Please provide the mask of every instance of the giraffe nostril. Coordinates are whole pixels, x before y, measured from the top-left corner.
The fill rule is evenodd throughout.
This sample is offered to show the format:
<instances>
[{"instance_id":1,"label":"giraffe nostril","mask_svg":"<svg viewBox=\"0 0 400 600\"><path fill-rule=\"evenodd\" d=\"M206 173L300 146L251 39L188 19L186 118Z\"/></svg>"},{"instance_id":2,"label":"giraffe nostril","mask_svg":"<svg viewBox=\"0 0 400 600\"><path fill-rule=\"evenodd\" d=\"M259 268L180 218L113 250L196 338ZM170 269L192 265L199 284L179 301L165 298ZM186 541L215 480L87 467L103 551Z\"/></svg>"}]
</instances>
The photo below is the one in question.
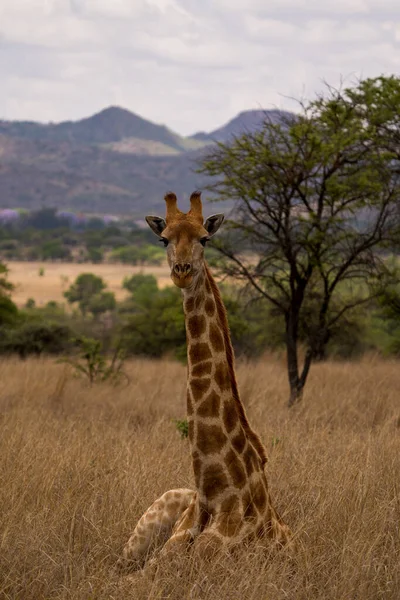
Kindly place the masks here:
<instances>
[{"instance_id":1,"label":"giraffe nostril","mask_svg":"<svg viewBox=\"0 0 400 600\"><path fill-rule=\"evenodd\" d=\"M176 263L173 268L175 274L180 275L188 275L191 271L193 266L189 263Z\"/></svg>"}]
</instances>

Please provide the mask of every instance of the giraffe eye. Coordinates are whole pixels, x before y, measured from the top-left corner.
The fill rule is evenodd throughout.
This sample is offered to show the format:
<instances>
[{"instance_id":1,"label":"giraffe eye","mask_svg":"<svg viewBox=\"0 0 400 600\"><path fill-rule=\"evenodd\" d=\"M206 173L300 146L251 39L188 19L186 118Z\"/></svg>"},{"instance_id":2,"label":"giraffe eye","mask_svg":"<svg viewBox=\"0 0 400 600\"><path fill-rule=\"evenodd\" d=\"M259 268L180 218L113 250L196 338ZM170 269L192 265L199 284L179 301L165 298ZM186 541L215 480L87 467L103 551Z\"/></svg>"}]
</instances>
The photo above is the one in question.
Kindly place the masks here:
<instances>
[{"instance_id":1,"label":"giraffe eye","mask_svg":"<svg viewBox=\"0 0 400 600\"><path fill-rule=\"evenodd\" d=\"M208 240L209 242L209 238L207 236L205 237L204 237L199 240L202 246L204 247L206 244Z\"/></svg>"},{"instance_id":2,"label":"giraffe eye","mask_svg":"<svg viewBox=\"0 0 400 600\"><path fill-rule=\"evenodd\" d=\"M166 238L162 237L161 237L159 241L163 243L165 248L166 247L167 247L169 242Z\"/></svg>"}]
</instances>

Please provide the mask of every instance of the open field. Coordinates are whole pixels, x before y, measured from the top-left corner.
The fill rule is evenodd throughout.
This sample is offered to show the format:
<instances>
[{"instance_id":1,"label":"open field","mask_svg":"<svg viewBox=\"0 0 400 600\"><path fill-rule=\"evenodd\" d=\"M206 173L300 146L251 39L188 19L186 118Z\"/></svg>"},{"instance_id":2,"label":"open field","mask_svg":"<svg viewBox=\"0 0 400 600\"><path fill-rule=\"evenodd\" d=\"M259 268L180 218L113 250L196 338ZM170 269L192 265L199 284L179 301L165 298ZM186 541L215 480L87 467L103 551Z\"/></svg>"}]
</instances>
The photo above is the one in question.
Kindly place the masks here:
<instances>
[{"instance_id":1,"label":"open field","mask_svg":"<svg viewBox=\"0 0 400 600\"><path fill-rule=\"evenodd\" d=\"M108 285L110 290L114 292L117 299L124 298L126 294L122 287L123 278L140 272L153 274L158 280L160 288L172 284L169 275L169 270L166 264L162 266L140 267L121 264L64 263L34 262L27 262L9 261L7 265L9 269L9 280L17 286L12 296L15 303L20 306L26 303L28 298L33 298L39 307L52 300L59 302L66 301L62 294L74 281L79 274L86 272L91 272L103 278ZM44 275L39 277L39 271L43 267Z\"/></svg>"},{"instance_id":2,"label":"open field","mask_svg":"<svg viewBox=\"0 0 400 600\"><path fill-rule=\"evenodd\" d=\"M297 556L289 557L284 552L270 555L259 547L251 547L236 557L221 557L210 565L194 561L189 553L173 565L163 565L153 580L149 575L117 576L114 563L141 513L166 489L193 485L187 440L180 439L172 420L184 417L185 368L177 363L137 361L127 364L130 386L114 388L105 383L89 389L82 380L72 378L68 368L48 359L27 361L3 360L0 364L0 523L0 598L10 600L105 600L113 599L160 600L166 598L174 600L398 600L400 596L400 364L368 357L357 363L329 363L313 366L303 405L290 413L286 407L287 387L284 364L273 357L263 362L239 365L239 383L251 423L255 423L269 451L268 474L273 502L302 541Z\"/></svg>"}]
</instances>

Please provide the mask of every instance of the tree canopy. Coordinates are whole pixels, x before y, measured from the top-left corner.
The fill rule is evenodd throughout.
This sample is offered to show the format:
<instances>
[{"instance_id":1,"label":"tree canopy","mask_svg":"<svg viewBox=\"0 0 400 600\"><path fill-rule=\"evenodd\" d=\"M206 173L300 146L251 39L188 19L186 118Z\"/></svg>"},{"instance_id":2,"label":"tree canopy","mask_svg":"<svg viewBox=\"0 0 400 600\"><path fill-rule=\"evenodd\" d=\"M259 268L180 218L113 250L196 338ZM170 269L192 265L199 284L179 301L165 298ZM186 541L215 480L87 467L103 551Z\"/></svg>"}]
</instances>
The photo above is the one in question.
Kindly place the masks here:
<instances>
[{"instance_id":1,"label":"tree canopy","mask_svg":"<svg viewBox=\"0 0 400 600\"><path fill-rule=\"evenodd\" d=\"M356 87L342 90L327 88L326 93L312 102L299 104L299 114L273 123L267 116L261 130L240 136L228 144L219 144L202 159L199 171L213 178L209 186L218 200L233 200L235 204L232 218L228 222L228 233L214 243L225 259L220 266L225 273L247 283L256 295L268 301L285 321L287 356L291 406L301 398L312 360L329 340L330 333L344 315L369 299L371 295L369 283L380 276L384 262L383 252L390 247L398 223L400 192L397 146L393 142L400 130L395 99L400 95L400 80L395 78L361 81ZM303 367L299 368L298 349L301 328L305 334L306 355Z\"/></svg>"}]
</instances>

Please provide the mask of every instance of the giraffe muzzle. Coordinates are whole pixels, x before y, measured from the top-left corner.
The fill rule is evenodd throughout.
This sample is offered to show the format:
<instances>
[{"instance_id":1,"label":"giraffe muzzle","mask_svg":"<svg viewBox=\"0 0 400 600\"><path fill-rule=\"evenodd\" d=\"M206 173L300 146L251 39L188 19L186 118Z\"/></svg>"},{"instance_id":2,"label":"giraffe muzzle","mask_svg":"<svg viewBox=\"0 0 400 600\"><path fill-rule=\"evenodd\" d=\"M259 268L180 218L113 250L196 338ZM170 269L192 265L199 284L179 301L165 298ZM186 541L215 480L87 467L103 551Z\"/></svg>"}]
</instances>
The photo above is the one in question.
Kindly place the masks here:
<instances>
[{"instance_id":1,"label":"giraffe muzzle","mask_svg":"<svg viewBox=\"0 0 400 600\"><path fill-rule=\"evenodd\" d=\"M191 263L176 263L173 267L171 272L171 276L172 280L177 287L181 288L185 288L192 284L193 276L193 271Z\"/></svg>"},{"instance_id":2,"label":"giraffe muzzle","mask_svg":"<svg viewBox=\"0 0 400 600\"><path fill-rule=\"evenodd\" d=\"M187 276L191 273L192 269L192 265L189 263L176 263L173 268L174 274L178 277L185 277Z\"/></svg>"}]
</instances>

